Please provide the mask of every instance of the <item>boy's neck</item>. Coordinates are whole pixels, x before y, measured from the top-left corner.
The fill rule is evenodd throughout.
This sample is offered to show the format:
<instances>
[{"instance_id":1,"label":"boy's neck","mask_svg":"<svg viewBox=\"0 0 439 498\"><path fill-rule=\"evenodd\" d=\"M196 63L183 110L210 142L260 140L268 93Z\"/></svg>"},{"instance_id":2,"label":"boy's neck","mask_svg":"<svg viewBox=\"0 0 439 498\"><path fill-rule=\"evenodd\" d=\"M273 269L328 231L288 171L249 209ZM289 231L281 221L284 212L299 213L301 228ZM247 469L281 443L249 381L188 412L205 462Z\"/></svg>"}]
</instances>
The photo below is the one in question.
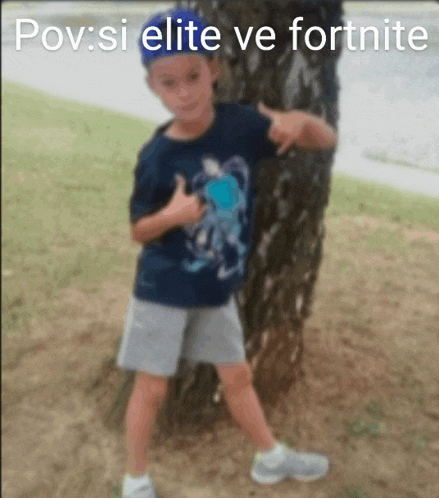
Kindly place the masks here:
<instances>
[{"instance_id":1,"label":"boy's neck","mask_svg":"<svg viewBox=\"0 0 439 498\"><path fill-rule=\"evenodd\" d=\"M196 121L183 121L176 118L165 131L165 135L171 138L182 140L194 140L201 136L210 128L214 121L216 113L213 105L211 108L207 110L205 114Z\"/></svg>"}]
</instances>

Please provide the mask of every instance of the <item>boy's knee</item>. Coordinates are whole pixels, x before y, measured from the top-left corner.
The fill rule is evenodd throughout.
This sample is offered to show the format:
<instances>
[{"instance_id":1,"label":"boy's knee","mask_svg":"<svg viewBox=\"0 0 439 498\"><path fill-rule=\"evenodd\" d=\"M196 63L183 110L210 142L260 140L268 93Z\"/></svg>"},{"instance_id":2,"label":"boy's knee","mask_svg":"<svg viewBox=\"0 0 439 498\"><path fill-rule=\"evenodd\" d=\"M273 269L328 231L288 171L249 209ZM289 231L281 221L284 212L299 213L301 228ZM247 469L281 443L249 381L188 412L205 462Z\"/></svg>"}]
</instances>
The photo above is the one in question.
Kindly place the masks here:
<instances>
[{"instance_id":1,"label":"boy's knee","mask_svg":"<svg viewBox=\"0 0 439 498\"><path fill-rule=\"evenodd\" d=\"M137 372L136 379L136 388L142 392L143 396L147 397L157 402L161 402L165 397L167 392L168 382L168 378L164 376L158 376L154 375L144 372Z\"/></svg>"},{"instance_id":2,"label":"boy's knee","mask_svg":"<svg viewBox=\"0 0 439 498\"><path fill-rule=\"evenodd\" d=\"M238 365L222 366L217 365L218 374L227 392L233 394L237 394L252 384L253 378L251 367L247 362Z\"/></svg>"}]
</instances>

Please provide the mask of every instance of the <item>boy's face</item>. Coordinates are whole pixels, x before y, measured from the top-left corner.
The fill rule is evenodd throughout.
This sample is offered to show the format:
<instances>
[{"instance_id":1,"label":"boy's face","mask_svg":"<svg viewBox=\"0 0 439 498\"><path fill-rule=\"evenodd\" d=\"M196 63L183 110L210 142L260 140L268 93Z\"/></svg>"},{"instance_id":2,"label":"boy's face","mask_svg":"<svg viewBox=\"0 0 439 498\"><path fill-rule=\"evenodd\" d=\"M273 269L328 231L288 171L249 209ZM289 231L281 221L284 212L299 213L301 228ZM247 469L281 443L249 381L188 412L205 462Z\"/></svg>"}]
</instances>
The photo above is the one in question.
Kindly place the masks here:
<instances>
[{"instance_id":1,"label":"boy's face","mask_svg":"<svg viewBox=\"0 0 439 498\"><path fill-rule=\"evenodd\" d=\"M184 54L164 57L151 64L147 78L148 85L161 99L166 107L181 121L195 121L202 118L212 106L213 92L213 84L219 76L219 63L215 60L209 61L206 57L194 54Z\"/></svg>"}]
</instances>

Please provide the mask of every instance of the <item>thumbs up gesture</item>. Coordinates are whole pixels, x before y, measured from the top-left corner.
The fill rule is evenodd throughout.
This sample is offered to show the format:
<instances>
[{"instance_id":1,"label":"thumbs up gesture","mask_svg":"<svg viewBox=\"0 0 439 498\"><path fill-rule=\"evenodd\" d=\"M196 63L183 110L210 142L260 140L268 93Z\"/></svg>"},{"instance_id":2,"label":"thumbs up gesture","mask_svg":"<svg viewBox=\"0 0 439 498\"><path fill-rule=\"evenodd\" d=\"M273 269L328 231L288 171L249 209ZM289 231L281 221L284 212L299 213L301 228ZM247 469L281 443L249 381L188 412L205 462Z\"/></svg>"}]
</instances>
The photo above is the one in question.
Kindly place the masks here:
<instances>
[{"instance_id":1,"label":"thumbs up gesture","mask_svg":"<svg viewBox=\"0 0 439 498\"><path fill-rule=\"evenodd\" d=\"M174 223L179 226L190 225L195 223L201 219L204 215L206 210L206 206L196 194L186 194L186 181L184 177L180 175L176 175L176 186L171 198L165 208L168 216L172 217Z\"/></svg>"},{"instance_id":2,"label":"thumbs up gesture","mask_svg":"<svg viewBox=\"0 0 439 498\"><path fill-rule=\"evenodd\" d=\"M294 146L308 150L319 150L331 148L336 144L337 138L336 131L322 119L306 112L293 110L291 111L280 111L268 108L261 101L258 106L258 111L272 121L268 133L268 137L273 143L278 144L277 155L281 155Z\"/></svg>"}]
</instances>

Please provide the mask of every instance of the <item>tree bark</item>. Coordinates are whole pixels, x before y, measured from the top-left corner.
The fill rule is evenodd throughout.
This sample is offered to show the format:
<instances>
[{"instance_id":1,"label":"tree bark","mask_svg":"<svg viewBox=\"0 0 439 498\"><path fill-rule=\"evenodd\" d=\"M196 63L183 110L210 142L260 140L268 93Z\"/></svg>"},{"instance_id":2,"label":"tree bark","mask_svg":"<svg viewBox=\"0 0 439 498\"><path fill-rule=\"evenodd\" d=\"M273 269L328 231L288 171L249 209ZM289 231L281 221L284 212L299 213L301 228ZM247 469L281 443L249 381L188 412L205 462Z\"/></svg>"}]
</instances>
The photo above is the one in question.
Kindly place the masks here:
<instances>
[{"instance_id":1,"label":"tree bark","mask_svg":"<svg viewBox=\"0 0 439 498\"><path fill-rule=\"evenodd\" d=\"M265 161L258 166L257 184L258 196L254 226L254 248L251 254L247 279L238 296L245 335L247 358L253 368L255 386L266 411L274 407L302 374L303 330L304 319L310 314L313 292L321 260L324 234L324 214L329 195L333 151L307 152L293 150L285 157ZM217 90L218 101L239 101L254 105L261 101L271 108L304 110L323 117L336 129L338 118L338 84L336 66L341 50L341 40L338 36L335 50L329 50L330 26L342 26L341 0L214 1L177 1L179 6L196 10L221 31L220 51L228 77L220 81ZM221 389L214 367L207 364L191 365L182 359L177 375L171 380L168 398L158 422L163 437L172 434L173 430L195 427L199 430L210 429L214 420L223 415L224 403L220 401ZM275 46L270 52L259 49L252 38L246 50L241 50L234 29L236 25L244 35L253 26L253 35L262 26L271 26L276 33ZM120 382L119 392L107 414L107 421L117 426L121 425L133 376L125 373ZM321 50L312 51L304 43L304 32L313 25L325 29L328 42ZM288 29L295 17L303 17L296 50L292 50L292 32ZM312 45L319 45L322 36L314 30L309 38Z\"/></svg>"}]
</instances>

